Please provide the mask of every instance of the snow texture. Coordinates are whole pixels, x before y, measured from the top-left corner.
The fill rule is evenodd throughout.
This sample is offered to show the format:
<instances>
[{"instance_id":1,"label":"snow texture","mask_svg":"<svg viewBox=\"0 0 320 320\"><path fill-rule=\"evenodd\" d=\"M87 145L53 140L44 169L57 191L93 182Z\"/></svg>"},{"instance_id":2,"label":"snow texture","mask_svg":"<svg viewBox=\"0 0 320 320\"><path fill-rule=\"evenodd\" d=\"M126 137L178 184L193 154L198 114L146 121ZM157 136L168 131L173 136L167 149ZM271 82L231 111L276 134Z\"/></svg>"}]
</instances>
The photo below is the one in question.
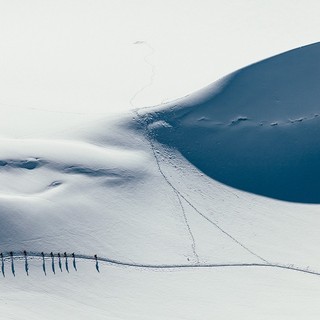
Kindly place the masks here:
<instances>
[{"instance_id":1,"label":"snow texture","mask_svg":"<svg viewBox=\"0 0 320 320\"><path fill-rule=\"evenodd\" d=\"M31 110L24 112L23 118L42 119L33 125L20 126L14 135L10 125L3 127L0 142L0 240L3 257L0 297L2 315L7 319L202 319L314 319L320 312L318 301L319 292L320 252L317 245L320 241L319 188L318 116L319 112L320 44L315 44L285 53L239 70L204 89L180 100L153 108L135 110L128 114L106 118L74 116L71 122L51 124L62 116ZM24 251L28 253L27 257L8 253Z\"/></svg>"},{"instance_id":2,"label":"snow texture","mask_svg":"<svg viewBox=\"0 0 320 320\"><path fill-rule=\"evenodd\" d=\"M162 110L146 116L151 118L149 128L159 141L176 149L196 167L212 178L232 187L268 197L292 202L313 203L320 203L320 170L318 164L320 160L318 149L320 134L319 130L320 98L319 84L320 80L320 45L318 43L288 52L252 65L236 72L203 90L185 98L166 105ZM166 126L155 126L159 121L166 122Z\"/></svg>"}]
</instances>

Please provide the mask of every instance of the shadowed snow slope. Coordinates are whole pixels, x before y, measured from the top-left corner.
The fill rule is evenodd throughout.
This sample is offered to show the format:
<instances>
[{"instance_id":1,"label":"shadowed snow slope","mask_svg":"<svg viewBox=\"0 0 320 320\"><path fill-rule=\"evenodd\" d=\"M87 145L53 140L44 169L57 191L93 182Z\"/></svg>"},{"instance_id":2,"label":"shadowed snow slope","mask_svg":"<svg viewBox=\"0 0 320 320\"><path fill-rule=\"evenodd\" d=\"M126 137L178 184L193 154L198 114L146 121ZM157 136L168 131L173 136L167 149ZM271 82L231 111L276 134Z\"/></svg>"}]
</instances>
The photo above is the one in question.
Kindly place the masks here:
<instances>
[{"instance_id":1,"label":"shadowed snow slope","mask_svg":"<svg viewBox=\"0 0 320 320\"><path fill-rule=\"evenodd\" d=\"M320 43L311 45L290 51L249 66L230 75L201 91L169 104L162 108L146 109L150 129L159 141L177 149L193 164L207 175L223 183L239 189L265 196L293 202L320 203L320 154L319 150L320 140L320 62Z\"/></svg>"}]
</instances>

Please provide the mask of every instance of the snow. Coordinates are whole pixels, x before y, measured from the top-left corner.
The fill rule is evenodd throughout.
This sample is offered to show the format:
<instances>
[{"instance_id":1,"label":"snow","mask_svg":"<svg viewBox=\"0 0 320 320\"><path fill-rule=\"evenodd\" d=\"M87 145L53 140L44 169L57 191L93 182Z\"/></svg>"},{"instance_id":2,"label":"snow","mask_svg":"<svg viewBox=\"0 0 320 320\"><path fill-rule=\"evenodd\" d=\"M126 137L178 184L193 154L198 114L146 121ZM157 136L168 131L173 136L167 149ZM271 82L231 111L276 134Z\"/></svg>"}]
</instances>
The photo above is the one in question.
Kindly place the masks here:
<instances>
[{"instance_id":1,"label":"snow","mask_svg":"<svg viewBox=\"0 0 320 320\"><path fill-rule=\"evenodd\" d=\"M278 270L269 270L262 268L244 268L204 269L194 270L188 269L157 271L140 268L129 268L102 264L100 275L94 269L94 264L81 261L78 265L78 272L57 272L55 276L49 272L46 277L33 271L28 278L23 274L22 263L15 279L9 273L6 278L2 280L0 298L2 302L1 311L10 319L23 319L27 316L36 319L85 319L89 318L102 319L209 319L213 317L221 319L237 318L242 319L254 318L265 319L287 319L298 318L315 319L320 310L317 301L319 293L319 287L317 279L310 275L304 275L294 272ZM37 262L33 261L32 270L37 270Z\"/></svg>"},{"instance_id":2,"label":"snow","mask_svg":"<svg viewBox=\"0 0 320 320\"><path fill-rule=\"evenodd\" d=\"M58 0L53 3L31 0L27 3L17 0L1 1L0 24L0 97L1 109L14 108L16 112L29 108L49 111L100 114L128 110L131 106L129 101L138 91L150 82L151 69L144 59L148 60L155 68L154 82L133 100L134 107L150 106L173 100L202 88L215 80L244 66L293 48L319 41L319 2L315 0L304 1L272 0L265 2L246 0L219 1L167 0L156 1L140 0L97 1L83 0Z\"/></svg>"},{"instance_id":3,"label":"snow","mask_svg":"<svg viewBox=\"0 0 320 320\"><path fill-rule=\"evenodd\" d=\"M193 164L214 179L243 190L282 200L310 203L319 203L319 169L317 164L320 160L317 152L319 119L319 107L317 102L320 98L318 84L320 80L320 66L318 58L320 51L320 44L316 43L263 61L238 71L221 80L218 85L214 84L190 97L168 104L163 113L156 113L155 118L166 122L169 129L162 127L156 130L160 140L176 148ZM190 136L196 143L190 144Z\"/></svg>"},{"instance_id":4,"label":"snow","mask_svg":"<svg viewBox=\"0 0 320 320\"><path fill-rule=\"evenodd\" d=\"M154 2L121 0L106 2L69 1L50 3L32 1L27 5L17 1L4 4L0 14L0 49L3 58L0 62L0 245L4 256L0 279L0 312L4 319L213 319L316 319L320 309L317 299L319 295L320 253L317 245L320 240L318 145L320 50L319 43L299 48L303 44L317 41L319 22L316 2L270 2L261 4L246 0L222 4L217 1ZM245 65L291 48L298 48L240 69ZM28 252L29 276L25 273L24 249ZM57 262L57 253L62 255L62 273ZM75 253L77 270L73 269L71 253ZM65 267L64 252L68 252L69 270ZM9 251L14 251L14 276ZM46 275L44 274L41 252L45 254ZM221 77L222 78L203 89L190 93ZM95 266L95 253L98 257L99 273ZM54 275L50 253L54 252Z\"/></svg>"}]
</instances>

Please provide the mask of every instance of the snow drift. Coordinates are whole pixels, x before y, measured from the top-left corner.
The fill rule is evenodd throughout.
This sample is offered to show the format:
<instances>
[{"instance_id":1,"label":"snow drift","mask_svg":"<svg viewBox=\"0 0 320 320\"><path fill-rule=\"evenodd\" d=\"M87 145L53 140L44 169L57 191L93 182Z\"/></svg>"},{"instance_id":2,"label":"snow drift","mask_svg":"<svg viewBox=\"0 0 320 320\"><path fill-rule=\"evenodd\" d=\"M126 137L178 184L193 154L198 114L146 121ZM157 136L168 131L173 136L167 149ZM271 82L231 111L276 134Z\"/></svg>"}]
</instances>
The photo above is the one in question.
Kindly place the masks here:
<instances>
[{"instance_id":1,"label":"snow drift","mask_svg":"<svg viewBox=\"0 0 320 320\"><path fill-rule=\"evenodd\" d=\"M180 151L190 162L210 177L235 188L272 198L294 202L313 203L320 203L320 151L320 43L299 48L262 61L235 72L204 89L196 93L158 108L144 110L145 117L154 136L161 142Z\"/></svg>"}]
</instances>

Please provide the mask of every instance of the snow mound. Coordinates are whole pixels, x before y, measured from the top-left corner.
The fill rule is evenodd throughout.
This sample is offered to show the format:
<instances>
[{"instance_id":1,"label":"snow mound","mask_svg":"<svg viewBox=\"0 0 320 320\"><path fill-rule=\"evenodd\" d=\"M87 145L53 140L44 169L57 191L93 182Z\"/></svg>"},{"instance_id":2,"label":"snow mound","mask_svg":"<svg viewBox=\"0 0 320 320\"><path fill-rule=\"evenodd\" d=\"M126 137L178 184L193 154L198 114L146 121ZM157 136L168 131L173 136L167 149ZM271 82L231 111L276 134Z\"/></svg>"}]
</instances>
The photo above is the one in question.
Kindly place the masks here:
<instances>
[{"instance_id":1,"label":"snow mound","mask_svg":"<svg viewBox=\"0 0 320 320\"><path fill-rule=\"evenodd\" d=\"M158 141L178 150L194 165L210 177L232 187L267 197L293 202L310 203L320 203L320 168L318 164L320 160L319 146L320 142L320 42L287 52L257 63L235 72L219 81L196 93L161 107L139 111L145 116L150 130ZM167 123L161 126L152 123Z\"/></svg>"}]
</instances>

